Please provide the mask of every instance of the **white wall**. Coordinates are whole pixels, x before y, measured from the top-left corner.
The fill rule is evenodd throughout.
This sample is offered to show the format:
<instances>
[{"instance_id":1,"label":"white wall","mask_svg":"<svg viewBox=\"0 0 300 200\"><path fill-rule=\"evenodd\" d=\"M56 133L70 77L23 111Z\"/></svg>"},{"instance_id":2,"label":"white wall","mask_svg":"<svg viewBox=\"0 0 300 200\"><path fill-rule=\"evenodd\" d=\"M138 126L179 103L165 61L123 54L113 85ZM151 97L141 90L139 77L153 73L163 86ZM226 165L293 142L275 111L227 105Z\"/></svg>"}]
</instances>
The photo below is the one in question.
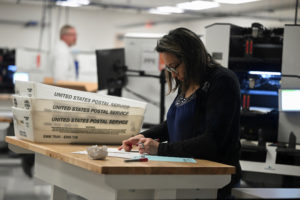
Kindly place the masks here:
<instances>
[{"instance_id":1,"label":"white wall","mask_svg":"<svg viewBox=\"0 0 300 200\"><path fill-rule=\"evenodd\" d=\"M0 23L0 47L11 47L9 48L18 47L38 48L39 32L39 28L35 27L27 28L23 25L19 24L8 24ZM14 22L24 21L24 22L32 20L40 20L41 16L41 11L35 7L11 5L12 4L1 4L0 9L0 20L8 20Z\"/></svg>"},{"instance_id":2,"label":"white wall","mask_svg":"<svg viewBox=\"0 0 300 200\"><path fill-rule=\"evenodd\" d=\"M116 34L130 32L130 31L139 32L166 32L170 26L156 27L150 30L144 27L133 29L125 29L120 26L126 24L146 22L150 20L154 20L159 18L159 16L149 15L143 15L136 13L125 13L117 11L101 9L93 9L89 8L85 9L69 8L68 20L66 20L66 8L56 7L49 10L48 8L47 12L51 12L51 19L47 13L46 17L46 21L51 23L51 27L47 26L44 31L42 49L49 50L49 41L53 44L54 40L58 40L58 33L60 28L63 24L68 23L76 27L78 34L78 40L77 45L73 48L80 50L88 51L103 48L111 48L116 46ZM40 33L40 27L26 27L21 24L6 24L0 23L0 47L15 47L38 48L39 37ZM38 5L16 4L0 3L0 20L8 20L14 22L26 22L32 20L39 22L41 19L42 7Z\"/></svg>"},{"instance_id":3,"label":"white wall","mask_svg":"<svg viewBox=\"0 0 300 200\"><path fill-rule=\"evenodd\" d=\"M68 20L66 20L66 9L61 7L55 7L47 11L46 21L51 23L51 27L49 26L45 28L43 39L42 49L49 50L50 47L58 37L59 28L66 23L73 25L77 28L78 36L78 40L77 45L73 47L78 50L91 51L101 48L111 48L116 46L116 35L131 32L165 33L174 28L181 26L189 28L199 34L205 34L205 26L218 22L223 23L230 23L246 27L251 25L254 22L258 22L267 27L282 27L286 23L291 23L293 22L283 22L271 20L263 20L240 18L215 18L202 20L188 21L180 23L161 24L155 25L151 28L146 28L146 26L141 26L130 28L123 28L122 25L129 25L137 23L145 23L149 21L154 21L165 18L168 19L173 18L164 16L140 14L136 12L123 12L112 10L96 8L87 8L83 9L75 8L69 8ZM0 23L0 47L17 47L38 48L40 32L40 27L26 27L22 25L6 24ZM0 20L21 21L25 22L32 20L39 22L41 19L42 7L38 5L0 3ZM47 15L51 12L51 18Z\"/></svg>"}]
</instances>

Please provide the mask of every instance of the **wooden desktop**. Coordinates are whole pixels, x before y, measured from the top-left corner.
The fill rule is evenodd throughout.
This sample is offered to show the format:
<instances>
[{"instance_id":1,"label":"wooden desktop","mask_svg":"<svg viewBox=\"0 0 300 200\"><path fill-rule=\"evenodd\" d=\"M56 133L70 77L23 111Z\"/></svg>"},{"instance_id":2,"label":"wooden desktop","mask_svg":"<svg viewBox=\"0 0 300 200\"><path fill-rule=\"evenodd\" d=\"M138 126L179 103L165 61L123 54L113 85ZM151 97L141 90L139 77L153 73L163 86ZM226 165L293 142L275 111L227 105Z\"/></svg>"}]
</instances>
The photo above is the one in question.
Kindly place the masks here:
<instances>
[{"instance_id":1,"label":"wooden desktop","mask_svg":"<svg viewBox=\"0 0 300 200\"><path fill-rule=\"evenodd\" d=\"M84 91L91 92L97 92L98 88L98 84L95 82L88 82L70 81L62 81L64 80L54 82L54 79L51 77L45 77L43 83L45 84L52 85L60 87L72 89Z\"/></svg>"},{"instance_id":2,"label":"wooden desktop","mask_svg":"<svg viewBox=\"0 0 300 200\"><path fill-rule=\"evenodd\" d=\"M47 144L35 143L19 139L15 137L6 137L6 142L9 144L9 148L17 153L35 153L35 177L45 181L53 186L52 195L51 199L66 199L68 191L89 199L175 199L216 198L217 190L230 182L231 176L235 171L234 167L210 161L196 159L197 163L169 162L156 161L125 163L123 158L108 157L104 160L90 160L87 155L71 153L76 151L85 150L88 145L62 144Z\"/></svg>"}]
</instances>

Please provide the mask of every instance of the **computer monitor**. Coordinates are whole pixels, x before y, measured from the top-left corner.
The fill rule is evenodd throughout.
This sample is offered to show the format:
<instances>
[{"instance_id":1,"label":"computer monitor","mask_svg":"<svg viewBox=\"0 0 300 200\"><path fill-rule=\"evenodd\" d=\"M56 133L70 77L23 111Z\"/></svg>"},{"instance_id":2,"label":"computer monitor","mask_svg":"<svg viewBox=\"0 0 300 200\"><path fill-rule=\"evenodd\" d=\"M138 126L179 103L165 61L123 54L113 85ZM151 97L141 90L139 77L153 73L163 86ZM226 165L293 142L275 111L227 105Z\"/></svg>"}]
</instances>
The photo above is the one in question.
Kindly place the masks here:
<instances>
[{"instance_id":1,"label":"computer monitor","mask_svg":"<svg viewBox=\"0 0 300 200\"><path fill-rule=\"evenodd\" d=\"M300 89L280 89L279 92L279 111L292 112L300 112Z\"/></svg>"},{"instance_id":2,"label":"computer monitor","mask_svg":"<svg viewBox=\"0 0 300 200\"><path fill-rule=\"evenodd\" d=\"M16 80L19 81L29 81L29 74L25 72L15 72L13 76L13 82L14 84Z\"/></svg>"},{"instance_id":3,"label":"computer monitor","mask_svg":"<svg viewBox=\"0 0 300 200\"><path fill-rule=\"evenodd\" d=\"M125 57L125 53L124 48L113 48L115 49L110 49L96 50L97 71L98 81L98 90L108 89L108 94L110 95L121 96L122 87L126 85L127 78L126 76Z\"/></svg>"}]
</instances>

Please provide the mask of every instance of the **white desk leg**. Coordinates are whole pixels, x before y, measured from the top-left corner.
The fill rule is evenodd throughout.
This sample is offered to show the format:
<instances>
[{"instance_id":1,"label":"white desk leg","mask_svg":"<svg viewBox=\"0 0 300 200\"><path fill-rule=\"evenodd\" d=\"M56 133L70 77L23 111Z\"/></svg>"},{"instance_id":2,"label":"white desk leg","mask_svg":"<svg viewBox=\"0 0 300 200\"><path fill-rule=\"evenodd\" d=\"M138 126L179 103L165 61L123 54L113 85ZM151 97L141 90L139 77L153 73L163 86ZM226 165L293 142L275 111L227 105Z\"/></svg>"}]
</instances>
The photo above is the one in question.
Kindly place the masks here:
<instances>
[{"instance_id":1,"label":"white desk leg","mask_svg":"<svg viewBox=\"0 0 300 200\"><path fill-rule=\"evenodd\" d=\"M51 189L52 190L51 192L51 196L50 200L67 200L67 191L57 186L53 185Z\"/></svg>"},{"instance_id":2,"label":"white desk leg","mask_svg":"<svg viewBox=\"0 0 300 200\"><path fill-rule=\"evenodd\" d=\"M5 192L5 188L0 187L0 200L3 200L4 198Z\"/></svg>"},{"instance_id":3,"label":"white desk leg","mask_svg":"<svg viewBox=\"0 0 300 200\"><path fill-rule=\"evenodd\" d=\"M106 200L112 200L121 199L125 200L156 199L197 199L195 198L209 199L216 198L217 194L217 188L220 188L230 182L230 175L110 175L100 174L69 164L57 159L42 155L37 153L35 159L36 159L35 172L35 177L45 181L50 184L86 198L90 200L97 200L101 199ZM53 197L52 200L63 199ZM56 191L52 193L56 195Z\"/></svg>"},{"instance_id":4,"label":"white desk leg","mask_svg":"<svg viewBox=\"0 0 300 200\"><path fill-rule=\"evenodd\" d=\"M174 189L165 189L163 190L155 190L154 193L154 199L176 199L176 190Z\"/></svg>"},{"instance_id":5,"label":"white desk leg","mask_svg":"<svg viewBox=\"0 0 300 200\"><path fill-rule=\"evenodd\" d=\"M29 150L27 150L23 148L16 146L17 145L8 144L8 148L12 151L18 154L31 154L35 153Z\"/></svg>"}]
</instances>

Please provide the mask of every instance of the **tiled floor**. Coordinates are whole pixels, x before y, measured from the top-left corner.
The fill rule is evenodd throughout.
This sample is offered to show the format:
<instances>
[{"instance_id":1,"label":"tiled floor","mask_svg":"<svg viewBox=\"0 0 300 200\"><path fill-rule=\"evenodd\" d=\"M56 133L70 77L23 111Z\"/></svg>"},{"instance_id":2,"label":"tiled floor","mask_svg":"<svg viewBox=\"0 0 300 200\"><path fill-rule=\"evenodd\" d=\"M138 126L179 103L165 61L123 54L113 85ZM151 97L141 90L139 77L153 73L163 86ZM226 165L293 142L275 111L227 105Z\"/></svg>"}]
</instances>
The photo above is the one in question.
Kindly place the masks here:
<instances>
[{"instance_id":1,"label":"tiled floor","mask_svg":"<svg viewBox=\"0 0 300 200\"><path fill-rule=\"evenodd\" d=\"M51 186L44 182L33 178L29 178L23 171L21 164L21 158L13 158L10 156L8 156L8 152L4 151L0 151L0 200L50 200ZM73 194L68 194L68 199L71 200L85 200L80 197Z\"/></svg>"}]
</instances>

